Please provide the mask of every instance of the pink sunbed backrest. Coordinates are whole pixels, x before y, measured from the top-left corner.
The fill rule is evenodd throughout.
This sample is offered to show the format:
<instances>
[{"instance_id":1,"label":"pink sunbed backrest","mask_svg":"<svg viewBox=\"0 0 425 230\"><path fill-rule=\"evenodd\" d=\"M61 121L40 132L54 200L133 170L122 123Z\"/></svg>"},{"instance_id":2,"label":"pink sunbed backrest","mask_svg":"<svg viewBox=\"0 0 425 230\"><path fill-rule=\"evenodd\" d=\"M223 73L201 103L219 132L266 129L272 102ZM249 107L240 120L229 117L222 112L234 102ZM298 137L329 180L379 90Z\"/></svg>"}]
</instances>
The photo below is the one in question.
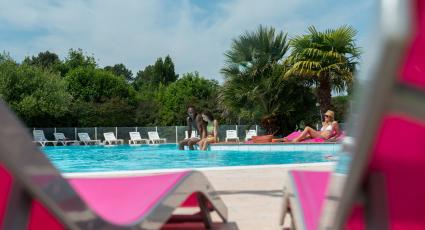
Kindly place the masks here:
<instances>
[{"instance_id":1,"label":"pink sunbed backrest","mask_svg":"<svg viewBox=\"0 0 425 230\"><path fill-rule=\"evenodd\" d=\"M151 176L137 177L109 178L79 178L69 179L69 182L91 209L95 210L98 215L111 222L117 224L128 224L136 221L143 216L153 207L157 204L168 191L172 189L177 182L187 174L187 172L181 172L179 173L160 174ZM111 199L111 194L115 194L113 199ZM118 211L117 207L122 207Z\"/></svg>"},{"instance_id":2,"label":"pink sunbed backrest","mask_svg":"<svg viewBox=\"0 0 425 230\"><path fill-rule=\"evenodd\" d=\"M310 172L293 170L291 173L293 177L293 180L296 184L297 191L301 205L301 207L307 207L303 208L305 228L308 229L318 229L319 218L322 208L323 202L316 202L316 201L325 199L326 191L329 181L329 176L330 172ZM312 185L311 186L313 189L306 189L304 184Z\"/></svg>"},{"instance_id":3,"label":"pink sunbed backrest","mask_svg":"<svg viewBox=\"0 0 425 230\"><path fill-rule=\"evenodd\" d=\"M425 229L425 185L422 180L422 176L425 175L425 117L415 117L407 111L394 111L385 113L381 119L370 157L366 175L370 180L372 175L375 176L374 182L382 183L381 191L379 196L385 201L382 203L383 217L379 221L390 229ZM407 90L420 90L416 94L424 107L425 104L425 1L421 0L411 0L412 5L411 9L413 13L412 22L412 28L413 34L405 54L404 62L400 69L398 76L399 84L414 88L407 88ZM409 103L409 101L404 101L404 103Z\"/></svg>"},{"instance_id":4,"label":"pink sunbed backrest","mask_svg":"<svg viewBox=\"0 0 425 230\"><path fill-rule=\"evenodd\" d=\"M425 229L425 184L421 180L422 176L425 175L425 116L420 120L409 115L393 113L384 116L375 145L369 169L370 173L376 172L384 175L385 181L386 198L388 202L387 206L390 229ZM413 35L407 50L405 60L400 72L399 81L403 84L411 86L422 91L422 105L425 106L425 5L425 1L421 0L414 0L412 6L413 13L412 22L412 27ZM395 138L401 135L404 137L402 142L397 141Z\"/></svg>"},{"instance_id":5,"label":"pink sunbed backrest","mask_svg":"<svg viewBox=\"0 0 425 230\"><path fill-rule=\"evenodd\" d=\"M425 59L424 55L425 51L425 5L424 1L416 0L415 1L411 0L413 4L412 10L415 14L412 19L412 30L413 34L410 47L407 49L405 61L400 73L399 78L402 82L425 90Z\"/></svg>"},{"instance_id":6,"label":"pink sunbed backrest","mask_svg":"<svg viewBox=\"0 0 425 230\"><path fill-rule=\"evenodd\" d=\"M45 208L41 204L33 199L29 213L27 230L41 230L45 229L54 230L62 230L64 229L55 217ZM12 175L8 172L6 168L0 164L0 229L4 229L4 220L7 208L8 208L8 202L10 198L11 194L11 190L13 185L13 179Z\"/></svg>"},{"instance_id":7,"label":"pink sunbed backrest","mask_svg":"<svg viewBox=\"0 0 425 230\"><path fill-rule=\"evenodd\" d=\"M0 229L2 229L3 221L5 213L7 206L7 202L9 198L11 187L12 189L12 179L11 175L7 172L5 168L1 166L1 163L0 166L0 214Z\"/></svg>"},{"instance_id":8,"label":"pink sunbed backrest","mask_svg":"<svg viewBox=\"0 0 425 230\"><path fill-rule=\"evenodd\" d=\"M369 174L381 175L385 183L384 190L386 194L381 194L387 199L387 205L386 209L389 223L391 229L425 229L425 184L421 182L422 175L425 175L425 123L397 114L388 114L384 119L381 125L379 134L376 141L368 171ZM408 140L400 143L394 140L394 134L409 133Z\"/></svg>"}]
</instances>

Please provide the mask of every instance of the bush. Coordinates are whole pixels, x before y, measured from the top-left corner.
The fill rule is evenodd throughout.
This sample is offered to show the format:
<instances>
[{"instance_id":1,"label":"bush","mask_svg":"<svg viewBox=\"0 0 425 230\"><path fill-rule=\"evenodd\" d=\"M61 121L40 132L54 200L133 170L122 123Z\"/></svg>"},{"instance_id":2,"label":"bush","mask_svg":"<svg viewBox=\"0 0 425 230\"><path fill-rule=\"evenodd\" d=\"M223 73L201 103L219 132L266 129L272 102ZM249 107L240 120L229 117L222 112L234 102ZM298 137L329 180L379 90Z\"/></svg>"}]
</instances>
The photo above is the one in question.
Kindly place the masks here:
<instances>
[{"instance_id":1,"label":"bush","mask_svg":"<svg viewBox=\"0 0 425 230\"><path fill-rule=\"evenodd\" d=\"M42 69L38 67L27 65L20 65L10 60L4 60L0 62L0 95L27 125L42 125L49 126L51 121L62 116L68 112L68 107L71 101L71 95L66 91L67 85L65 81L57 74Z\"/></svg>"}]
</instances>

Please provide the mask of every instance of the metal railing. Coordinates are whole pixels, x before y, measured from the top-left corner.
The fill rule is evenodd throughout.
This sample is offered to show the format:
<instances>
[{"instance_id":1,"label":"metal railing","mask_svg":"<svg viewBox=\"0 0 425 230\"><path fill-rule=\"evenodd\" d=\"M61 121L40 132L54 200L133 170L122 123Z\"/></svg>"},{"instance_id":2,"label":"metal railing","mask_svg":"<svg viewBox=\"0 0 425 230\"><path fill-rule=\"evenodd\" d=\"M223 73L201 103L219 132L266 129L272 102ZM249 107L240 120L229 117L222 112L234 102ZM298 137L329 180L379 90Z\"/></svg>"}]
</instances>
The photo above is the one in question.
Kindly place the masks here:
<instances>
[{"instance_id":1,"label":"metal railing","mask_svg":"<svg viewBox=\"0 0 425 230\"><path fill-rule=\"evenodd\" d=\"M33 130L43 130L46 139L51 140L55 139L53 134L56 132L63 133L69 139L78 140L78 133L88 133L91 139L104 140L103 133L109 132L113 132L117 139L123 139L126 144L130 138L129 132L140 132L142 138L148 139L148 131L157 131L160 138L166 138L168 143L177 143L185 138L185 131L187 130L187 126L154 126L152 127L65 127L43 128L34 127L29 130L31 134ZM226 130L236 130L241 141L245 140L246 132L247 130L252 129L257 130L257 135L262 135L266 132L258 125L220 125L218 133L220 141L224 141L226 136Z\"/></svg>"},{"instance_id":2,"label":"metal railing","mask_svg":"<svg viewBox=\"0 0 425 230\"><path fill-rule=\"evenodd\" d=\"M125 143L128 143L129 138L129 132L140 132L142 138L148 139L148 131L157 131L161 138L166 138L168 143L177 143L185 138L185 131L187 130L187 126L154 126L150 127L66 127L44 128L30 128L31 136L34 129L43 130L46 138L49 140L55 140L53 133L58 132L63 133L69 139L78 140L78 133L84 132L89 134L92 139L104 140L103 133L108 132L113 132L117 139L124 139ZM218 134L220 141L224 141L226 136L226 130L236 130L241 141L245 140L246 131L252 129L257 131L257 135L264 135L265 131L258 125L220 125ZM344 131L345 124L340 122L340 126Z\"/></svg>"}]
</instances>

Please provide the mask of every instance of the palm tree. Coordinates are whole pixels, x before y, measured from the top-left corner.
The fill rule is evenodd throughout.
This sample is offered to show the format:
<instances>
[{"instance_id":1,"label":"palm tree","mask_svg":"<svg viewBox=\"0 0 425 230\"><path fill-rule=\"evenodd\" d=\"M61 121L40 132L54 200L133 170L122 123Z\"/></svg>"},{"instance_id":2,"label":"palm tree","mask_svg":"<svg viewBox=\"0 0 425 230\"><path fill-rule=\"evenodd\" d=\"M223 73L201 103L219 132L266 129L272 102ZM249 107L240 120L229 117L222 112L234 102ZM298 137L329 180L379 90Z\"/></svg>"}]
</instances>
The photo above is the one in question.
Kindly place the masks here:
<instances>
[{"instance_id":1,"label":"palm tree","mask_svg":"<svg viewBox=\"0 0 425 230\"><path fill-rule=\"evenodd\" d=\"M257 105L259 101L262 106L264 112L269 113L273 110L272 105L266 100L262 98L258 98L259 85L262 80L270 77L273 71L273 67L285 54L289 48L287 40L287 35L282 32L276 33L275 29L260 25L255 32L246 32L232 41L231 48L225 54L225 66L220 70L226 79L220 94L220 100L226 107L230 107L234 109L239 109L243 106L247 110L258 114L258 110Z\"/></svg>"},{"instance_id":2,"label":"palm tree","mask_svg":"<svg viewBox=\"0 0 425 230\"><path fill-rule=\"evenodd\" d=\"M253 32L246 32L233 41L230 49L225 54L225 66L221 69L221 73L225 76L225 81L219 93L219 101L222 108L227 114L237 114L249 122L256 122L260 121L270 134L281 133L288 130L293 130L298 123L303 119L303 114L298 114L307 112L309 107L314 106L313 96L305 85L297 79L282 79L282 73L286 71L286 67L282 65L283 59L289 48L287 39L287 35L282 32L276 33L275 29L259 26L257 30Z\"/></svg>"},{"instance_id":3,"label":"palm tree","mask_svg":"<svg viewBox=\"0 0 425 230\"><path fill-rule=\"evenodd\" d=\"M322 113L331 108L331 91L343 92L351 86L356 65L360 55L360 50L355 44L355 38L357 31L350 26L343 26L336 29L329 29L322 32L317 31L315 26L308 27L308 34L295 37L291 39L290 44L292 51L286 62L289 69L284 75L285 78L296 76L304 79L308 83L315 85L317 90L316 94L319 100L320 106Z\"/></svg>"}]
</instances>

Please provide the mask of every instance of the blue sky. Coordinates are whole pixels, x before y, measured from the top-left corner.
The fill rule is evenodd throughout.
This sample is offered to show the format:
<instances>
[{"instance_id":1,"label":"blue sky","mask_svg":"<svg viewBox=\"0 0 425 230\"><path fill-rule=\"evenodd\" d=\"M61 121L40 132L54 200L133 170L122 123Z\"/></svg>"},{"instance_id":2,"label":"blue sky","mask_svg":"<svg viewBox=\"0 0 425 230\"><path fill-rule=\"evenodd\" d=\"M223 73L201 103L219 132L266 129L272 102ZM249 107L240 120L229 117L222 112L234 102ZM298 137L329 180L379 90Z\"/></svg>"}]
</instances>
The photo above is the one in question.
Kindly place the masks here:
<instances>
[{"instance_id":1,"label":"blue sky","mask_svg":"<svg viewBox=\"0 0 425 230\"><path fill-rule=\"evenodd\" d=\"M208 78L223 81L219 71L223 65L224 53L230 46L231 40L247 30L254 30L260 25L272 26L287 33L291 36L304 33L309 25L313 25L322 30L348 24L358 30L358 45L364 48L366 54L368 42L375 27L378 11L378 1L362 0L315 0L214 0L124 0L120 1L110 0L8 0L0 0L0 49L10 53L13 58L20 61L26 56L35 55L42 51L49 50L64 58L70 48L80 48L88 54L94 54L100 67L124 62L134 73L152 63L159 57L169 54L173 58L178 74L196 71Z\"/></svg>"}]
</instances>

